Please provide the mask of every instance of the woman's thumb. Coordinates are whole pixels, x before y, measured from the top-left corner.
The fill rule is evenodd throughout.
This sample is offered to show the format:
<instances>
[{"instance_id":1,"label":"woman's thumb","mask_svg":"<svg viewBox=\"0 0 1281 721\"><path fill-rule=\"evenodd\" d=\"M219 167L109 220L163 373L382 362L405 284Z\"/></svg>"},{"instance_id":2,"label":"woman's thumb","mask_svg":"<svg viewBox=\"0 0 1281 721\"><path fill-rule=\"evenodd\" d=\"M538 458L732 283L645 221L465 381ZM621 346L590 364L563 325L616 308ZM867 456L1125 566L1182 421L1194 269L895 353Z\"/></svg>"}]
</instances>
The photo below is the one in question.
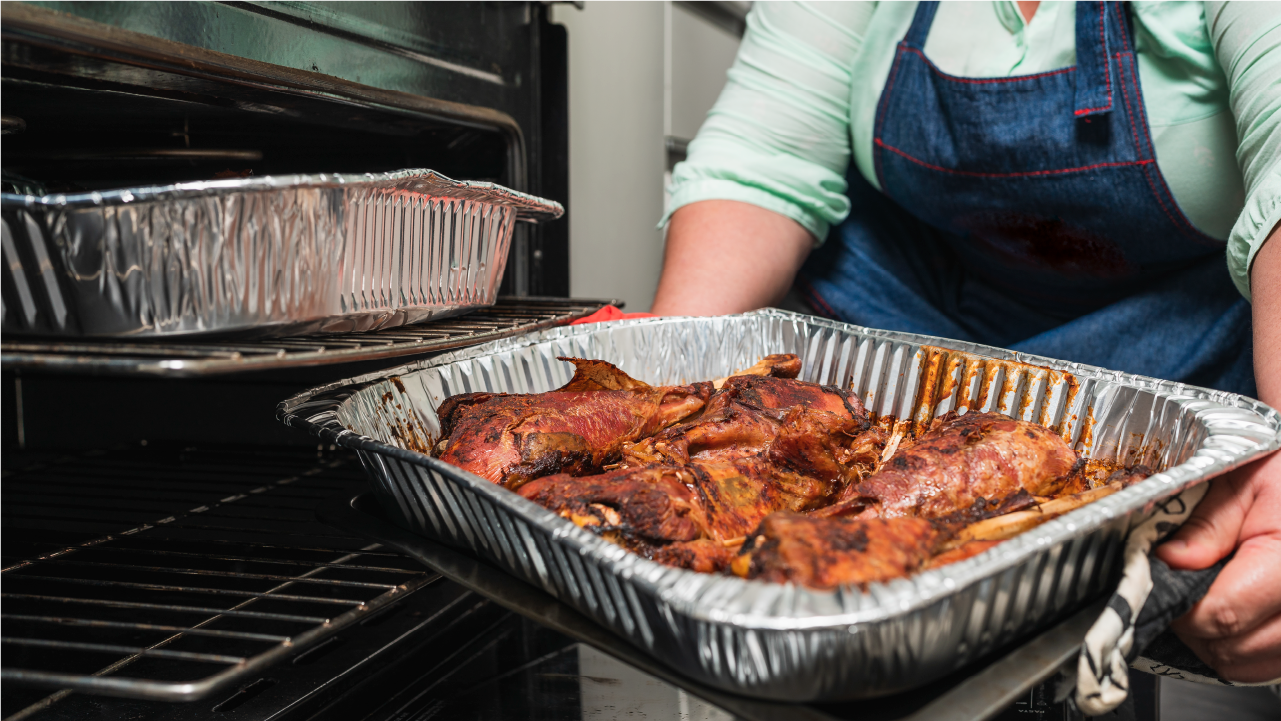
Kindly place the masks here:
<instances>
[{"instance_id":1,"label":"woman's thumb","mask_svg":"<svg viewBox=\"0 0 1281 721\"><path fill-rule=\"evenodd\" d=\"M1207 568L1228 555L1236 548L1245 516L1246 506L1238 497L1248 484L1236 482L1237 478L1230 475L1212 481L1210 490L1180 529L1168 540L1157 547L1156 556L1173 568L1193 570Z\"/></svg>"}]
</instances>

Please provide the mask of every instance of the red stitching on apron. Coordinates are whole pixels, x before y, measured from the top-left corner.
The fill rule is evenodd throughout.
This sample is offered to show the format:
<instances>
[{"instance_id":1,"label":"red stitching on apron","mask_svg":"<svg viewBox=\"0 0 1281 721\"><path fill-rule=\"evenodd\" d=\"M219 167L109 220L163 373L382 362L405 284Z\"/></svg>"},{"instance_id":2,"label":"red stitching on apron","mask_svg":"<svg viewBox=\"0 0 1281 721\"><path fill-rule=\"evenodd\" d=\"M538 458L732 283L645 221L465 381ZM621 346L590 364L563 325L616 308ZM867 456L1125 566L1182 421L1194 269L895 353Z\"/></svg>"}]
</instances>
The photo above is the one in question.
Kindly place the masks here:
<instances>
[{"instance_id":1,"label":"red stitching on apron","mask_svg":"<svg viewBox=\"0 0 1281 721\"><path fill-rule=\"evenodd\" d=\"M1189 235L1184 227L1185 223L1180 223L1170 211L1166 204L1162 194L1158 189L1149 173L1144 171L1143 175L1160 207L1171 223L1187 237L1194 240L1201 240L1195 235ZM1137 122L1127 93L1123 91L1122 96L1130 122L1135 143L1136 152L1142 153L1143 149L1137 133ZM1122 73L1122 77L1126 76L1124 58L1121 53L1117 53L1116 57L1119 69Z\"/></svg>"},{"instance_id":2,"label":"red stitching on apron","mask_svg":"<svg viewBox=\"0 0 1281 721\"><path fill-rule=\"evenodd\" d=\"M878 146L895 153L912 162L932 170L964 176L996 178L1019 177L1054 175L1085 171L1101 168L1135 166L1140 166L1155 163L1153 159L1133 161L1102 163L1071 168L1034 171L1027 171L1007 173L991 173L956 170L934 165L916 158L899 149L889 145L877 138L874 142Z\"/></svg>"},{"instance_id":3,"label":"red stitching on apron","mask_svg":"<svg viewBox=\"0 0 1281 721\"><path fill-rule=\"evenodd\" d=\"M1130 52L1130 45L1128 31L1128 27L1121 9L1122 5L1118 2L1112 2L1111 5L1116 14L1121 36L1123 51Z\"/></svg>"},{"instance_id":4,"label":"red stitching on apron","mask_svg":"<svg viewBox=\"0 0 1281 721\"><path fill-rule=\"evenodd\" d=\"M811 306L821 314L831 320L842 321L842 319L826 302L808 280L801 279L802 290L811 302Z\"/></svg>"},{"instance_id":5,"label":"red stitching on apron","mask_svg":"<svg viewBox=\"0 0 1281 721\"><path fill-rule=\"evenodd\" d=\"M885 114L887 111L898 69L904 50L907 46L902 42L900 42L885 90L883 91L878 110L878 115L874 132L874 140L878 145L883 128ZM878 183L883 190L885 186L880 156L874 152L874 166Z\"/></svg>"},{"instance_id":6,"label":"red stitching on apron","mask_svg":"<svg viewBox=\"0 0 1281 721\"><path fill-rule=\"evenodd\" d=\"M1128 94L1123 90L1122 95L1128 117L1129 117L1136 154L1140 155L1144 155L1144 149L1137 132L1138 126L1129 99ZM1118 52L1115 57L1118 64L1118 68L1124 78L1125 74L1123 54Z\"/></svg>"},{"instance_id":7,"label":"red stitching on apron","mask_svg":"<svg viewBox=\"0 0 1281 721\"><path fill-rule=\"evenodd\" d=\"M1186 237L1204 245L1218 247L1226 243L1207 235L1192 225L1178 204L1159 170L1159 166L1153 165L1157 172L1157 179L1153 179L1148 168L1144 169L1144 176L1163 211L1175 226L1181 229ZM1154 158L1151 142L1150 131L1147 125L1145 113L1137 118L1131 107L1127 93L1123 91L1123 98L1135 138L1136 152L1143 153L1143 147L1139 141L1137 131L1139 122L1143 122L1144 142L1148 149L1148 154ZM1135 69L1136 61L1132 54L1117 53L1118 66L1124 80L1126 76L1128 59L1128 71L1131 89L1138 92L1138 81ZM1166 207L1165 198L1168 198L1174 209L1173 213Z\"/></svg>"}]
</instances>

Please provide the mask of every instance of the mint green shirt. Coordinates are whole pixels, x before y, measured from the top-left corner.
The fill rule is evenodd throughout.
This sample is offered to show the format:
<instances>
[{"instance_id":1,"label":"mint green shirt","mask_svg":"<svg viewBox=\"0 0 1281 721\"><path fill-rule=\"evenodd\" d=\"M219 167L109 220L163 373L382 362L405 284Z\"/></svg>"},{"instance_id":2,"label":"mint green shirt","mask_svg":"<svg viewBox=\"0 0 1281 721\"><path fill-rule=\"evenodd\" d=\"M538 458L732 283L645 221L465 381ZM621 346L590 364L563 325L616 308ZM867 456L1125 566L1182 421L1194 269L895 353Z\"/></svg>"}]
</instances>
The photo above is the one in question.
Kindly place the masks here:
<instances>
[{"instance_id":1,"label":"mint green shirt","mask_svg":"<svg viewBox=\"0 0 1281 721\"><path fill-rule=\"evenodd\" d=\"M844 175L851 162L876 186L872 157L873 119L898 43L905 35L917 8L916 2L761 3L749 14L746 33L724 90L672 176L670 212L684 205L707 199L729 199L751 203L794 219L822 242L832 225L840 223L849 212ZM1237 286L1248 299L1250 262L1281 217L1281 2L1133 2L1136 57L1157 163L1182 211L1199 230L1227 242L1228 267ZM1013 0L941 3L923 49L943 72L964 77L1011 77L1075 65L1075 2L1042 2L1031 22L1025 22Z\"/></svg>"}]
</instances>

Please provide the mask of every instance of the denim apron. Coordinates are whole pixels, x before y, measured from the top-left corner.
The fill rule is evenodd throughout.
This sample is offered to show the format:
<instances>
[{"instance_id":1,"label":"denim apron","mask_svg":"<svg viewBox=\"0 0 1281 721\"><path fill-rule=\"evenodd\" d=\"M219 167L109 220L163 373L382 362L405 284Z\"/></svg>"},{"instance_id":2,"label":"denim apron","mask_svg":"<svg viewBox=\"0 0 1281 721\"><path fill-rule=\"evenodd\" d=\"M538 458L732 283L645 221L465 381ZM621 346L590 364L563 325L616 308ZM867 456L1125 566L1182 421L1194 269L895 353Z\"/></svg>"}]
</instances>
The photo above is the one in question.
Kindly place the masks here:
<instances>
[{"instance_id":1,"label":"denim apron","mask_svg":"<svg viewBox=\"0 0 1281 721\"><path fill-rule=\"evenodd\" d=\"M1157 166L1138 79L1128 20L1121 3L1077 3L1075 67L1012 78L961 78L941 73L921 51L938 5L922 1L896 56L876 111L873 155L880 193L853 168L848 174L851 215L804 264L796 288L818 313L849 323L971 341L1254 396L1250 307L1234 288L1225 263L1224 243L1198 231L1180 211Z\"/></svg>"}]
</instances>

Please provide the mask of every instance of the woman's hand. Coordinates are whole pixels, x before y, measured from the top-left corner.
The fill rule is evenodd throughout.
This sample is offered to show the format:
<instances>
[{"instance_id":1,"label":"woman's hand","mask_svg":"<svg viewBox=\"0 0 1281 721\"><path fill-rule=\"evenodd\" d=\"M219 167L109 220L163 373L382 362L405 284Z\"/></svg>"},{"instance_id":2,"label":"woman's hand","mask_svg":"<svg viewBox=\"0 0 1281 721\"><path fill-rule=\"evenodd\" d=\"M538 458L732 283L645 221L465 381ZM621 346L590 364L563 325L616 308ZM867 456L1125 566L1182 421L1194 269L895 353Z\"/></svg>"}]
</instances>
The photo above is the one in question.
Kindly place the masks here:
<instances>
[{"instance_id":1,"label":"woman's hand","mask_svg":"<svg viewBox=\"0 0 1281 721\"><path fill-rule=\"evenodd\" d=\"M1235 556L1224 568L1204 598L1191 611L1172 625L1177 635L1202 659L1228 680L1244 682L1267 682L1281 677L1281 453L1276 453L1213 481L1211 489L1179 532L1157 550L1157 556L1175 569L1204 569L1235 551ZM1276 228L1255 257L1251 274L1255 376L1261 400L1281 409L1281 240L1281 226Z\"/></svg>"},{"instance_id":2,"label":"woman's hand","mask_svg":"<svg viewBox=\"0 0 1281 721\"><path fill-rule=\"evenodd\" d=\"M1277 453L1214 480L1208 493L1182 528L1156 551L1159 558L1175 569L1204 569L1235 551L1236 555L1223 569L1204 598L1172 626L1178 636L1202 659L1228 680L1255 683L1281 678L1281 453Z\"/></svg>"},{"instance_id":3,"label":"woman's hand","mask_svg":"<svg viewBox=\"0 0 1281 721\"><path fill-rule=\"evenodd\" d=\"M743 202L724 200L708 200L681 207L672 216L668 229L663 269L651 312L660 315L714 315L744 312L772 305L780 301L791 287L795 275L814 245L814 237L798 223L780 214Z\"/></svg>"}]
</instances>

